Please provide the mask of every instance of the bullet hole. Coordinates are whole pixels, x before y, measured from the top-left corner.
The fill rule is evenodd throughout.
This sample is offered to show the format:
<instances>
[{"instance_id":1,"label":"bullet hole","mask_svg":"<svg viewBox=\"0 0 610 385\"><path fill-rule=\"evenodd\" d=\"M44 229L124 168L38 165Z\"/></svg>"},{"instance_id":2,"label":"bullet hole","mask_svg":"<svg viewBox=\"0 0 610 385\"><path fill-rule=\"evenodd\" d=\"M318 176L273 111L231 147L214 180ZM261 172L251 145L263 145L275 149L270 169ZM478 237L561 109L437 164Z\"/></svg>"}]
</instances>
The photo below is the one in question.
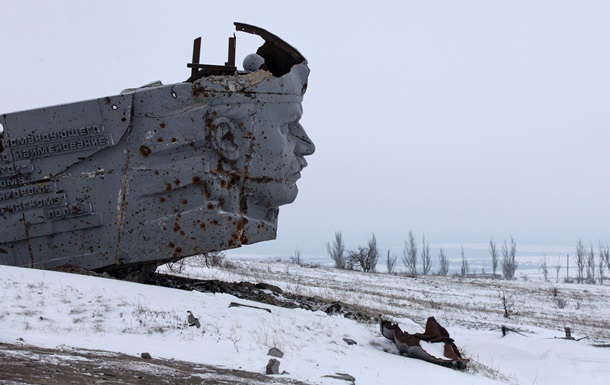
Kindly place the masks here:
<instances>
[{"instance_id":1,"label":"bullet hole","mask_svg":"<svg viewBox=\"0 0 610 385\"><path fill-rule=\"evenodd\" d=\"M145 157L148 157L152 152L150 148L144 145L139 148L139 152Z\"/></svg>"}]
</instances>

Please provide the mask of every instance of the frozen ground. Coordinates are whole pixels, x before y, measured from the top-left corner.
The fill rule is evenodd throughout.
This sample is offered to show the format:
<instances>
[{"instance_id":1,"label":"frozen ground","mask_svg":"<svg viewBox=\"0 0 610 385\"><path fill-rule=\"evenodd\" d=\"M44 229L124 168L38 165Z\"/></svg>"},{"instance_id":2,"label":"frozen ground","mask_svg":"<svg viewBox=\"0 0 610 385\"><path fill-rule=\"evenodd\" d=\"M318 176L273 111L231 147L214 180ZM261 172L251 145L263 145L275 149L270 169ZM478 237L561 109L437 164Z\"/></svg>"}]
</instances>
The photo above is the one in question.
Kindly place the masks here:
<instances>
[{"instance_id":1,"label":"frozen ground","mask_svg":"<svg viewBox=\"0 0 610 385\"><path fill-rule=\"evenodd\" d=\"M532 280L526 282L432 277L409 277L341 271L326 267L310 268L279 261L238 260L231 268L209 269L194 263L182 272L194 278L271 283L288 292L355 304L397 322L408 332L422 332L427 317L434 316L449 331L459 347L472 362L468 371L462 372L399 356L390 342L381 336L377 325L360 323L337 316L297 309L286 309L247 301L225 294L190 292L72 274L0 266L0 343L61 350L90 349L118 352L137 358L145 351L157 359L176 360L264 374L268 348L277 347L286 354L279 359L281 375L274 376L278 384L292 379L311 384L349 384L345 381L327 376L347 372L360 385L413 383L438 384L607 384L610 377L610 349L591 346L610 343L610 286L556 284ZM201 320L201 329L186 326L186 310L190 310ZM577 342L562 339L564 326L571 326L575 338L590 337ZM228 307L232 301L268 308L271 312L245 307ZM508 299L510 319L504 317L501 293ZM501 337L501 324L520 331ZM7 369L7 360L0 363L0 380ZM153 374L162 380L171 374L161 371ZM348 346L342 338L354 339L358 344ZM201 383L205 383L207 374L201 373Z\"/></svg>"}]
</instances>

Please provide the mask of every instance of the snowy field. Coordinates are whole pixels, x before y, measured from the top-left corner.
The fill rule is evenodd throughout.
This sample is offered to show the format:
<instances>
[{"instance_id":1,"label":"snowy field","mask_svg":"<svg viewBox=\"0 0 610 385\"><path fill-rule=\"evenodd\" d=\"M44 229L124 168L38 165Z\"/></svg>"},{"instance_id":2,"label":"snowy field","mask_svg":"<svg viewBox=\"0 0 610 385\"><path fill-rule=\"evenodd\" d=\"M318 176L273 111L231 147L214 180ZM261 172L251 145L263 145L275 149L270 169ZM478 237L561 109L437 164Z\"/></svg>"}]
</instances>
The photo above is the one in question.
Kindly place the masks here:
<instances>
[{"instance_id":1,"label":"snowy field","mask_svg":"<svg viewBox=\"0 0 610 385\"><path fill-rule=\"evenodd\" d=\"M463 372L400 356L391 342L380 335L378 325L359 323L342 317L298 309L286 309L239 299L231 295L191 292L73 274L0 266L0 343L29 344L37 347L96 349L123 353L139 357L142 352L149 352L154 358L175 359L264 373L270 347L277 347L286 354L280 360L280 378L296 379L312 384L349 384L344 380L324 376L347 372L359 385L416 383L421 384L607 384L610 379L610 349L592 346L610 343L610 286L546 283L536 279L513 281L469 279L446 277L410 277L336 270L328 267L303 267L283 261L238 259L225 268L206 268L194 259L184 269L183 274L194 278L236 281L264 282L278 286L287 292L357 305L374 314L381 313L410 333L423 332L426 318L433 316L447 329L466 357L472 360L468 370ZM201 329L187 326L187 309L201 321ZM257 309L228 306L232 301L270 309L271 313ZM565 326L571 327L575 338L588 337L578 341L563 340ZM501 324L520 332L501 337ZM509 318L504 317L502 293L509 302ZM355 340L357 345L348 346L343 338Z\"/></svg>"}]
</instances>

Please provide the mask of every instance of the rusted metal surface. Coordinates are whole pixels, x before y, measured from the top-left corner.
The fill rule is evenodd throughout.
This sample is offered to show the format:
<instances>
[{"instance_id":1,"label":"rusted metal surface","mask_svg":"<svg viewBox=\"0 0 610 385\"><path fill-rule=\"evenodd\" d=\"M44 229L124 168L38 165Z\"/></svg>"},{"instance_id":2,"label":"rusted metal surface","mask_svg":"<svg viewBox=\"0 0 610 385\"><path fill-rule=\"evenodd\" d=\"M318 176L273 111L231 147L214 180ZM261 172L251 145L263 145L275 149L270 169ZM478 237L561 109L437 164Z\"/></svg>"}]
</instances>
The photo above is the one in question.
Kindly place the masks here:
<instances>
[{"instance_id":1,"label":"rusted metal surface","mask_svg":"<svg viewBox=\"0 0 610 385\"><path fill-rule=\"evenodd\" d=\"M191 77L195 77L197 75L198 69L194 66L199 64L201 47L201 37L199 37L194 40L192 63L191 69L192 67L191 76Z\"/></svg>"},{"instance_id":2,"label":"rusted metal surface","mask_svg":"<svg viewBox=\"0 0 610 385\"><path fill-rule=\"evenodd\" d=\"M251 57L247 69L227 76L200 66L197 41L194 45L192 75L187 82L167 85L156 83L104 98L1 115L0 166L0 264L46 268L70 264L97 270L150 270L159 264L206 252L230 249L253 243L274 239L276 235L278 207L293 202L297 193L296 182L307 163L304 158L316 149L299 122L309 69L303 56L294 60L294 49L277 37L257 27L236 23L236 28L258 32L273 49L265 49ZM280 75L260 68L286 68L290 62L290 68ZM235 65L230 53L226 68ZM261 62L257 69L251 64ZM290 51L282 54L282 47Z\"/></svg>"},{"instance_id":3,"label":"rusted metal surface","mask_svg":"<svg viewBox=\"0 0 610 385\"><path fill-rule=\"evenodd\" d=\"M236 40L235 36L229 38L228 51L228 61L224 64L227 66L231 67L235 67L236 44Z\"/></svg>"},{"instance_id":4,"label":"rusted metal surface","mask_svg":"<svg viewBox=\"0 0 610 385\"><path fill-rule=\"evenodd\" d=\"M455 367L459 369L464 369L470 360L463 358L453 340L450 336L446 329L439 324L434 317L429 317L426 323L426 327L424 333L420 333L410 334L401 330L398 324L385 320L379 315L380 330L382 335L393 342L401 355L424 360L433 363L450 367ZM424 349L421 345L422 340L429 343L437 343L443 345L443 356L435 356Z\"/></svg>"},{"instance_id":5,"label":"rusted metal surface","mask_svg":"<svg viewBox=\"0 0 610 385\"><path fill-rule=\"evenodd\" d=\"M220 65L200 64L201 36L194 40L193 53L193 58L192 63L188 63L187 67L192 69L191 72L191 76L187 81L192 82L204 76L217 75L229 75L234 74L238 71L235 65L236 40L235 36L228 38L228 59L224 65Z\"/></svg>"}]
</instances>

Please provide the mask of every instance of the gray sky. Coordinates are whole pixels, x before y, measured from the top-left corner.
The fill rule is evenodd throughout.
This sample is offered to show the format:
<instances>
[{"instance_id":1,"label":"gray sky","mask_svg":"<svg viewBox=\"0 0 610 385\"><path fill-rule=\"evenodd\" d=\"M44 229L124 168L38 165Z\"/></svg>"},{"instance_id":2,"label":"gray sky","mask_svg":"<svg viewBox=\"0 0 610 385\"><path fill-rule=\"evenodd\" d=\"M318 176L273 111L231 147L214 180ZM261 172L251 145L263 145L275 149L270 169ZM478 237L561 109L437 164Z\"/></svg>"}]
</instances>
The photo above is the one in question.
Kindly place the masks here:
<instances>
[{"instance_id":1,"label":"gray sky","mask_svg":"<svg viewBox=\"0 0 610 385\"><path fill-rule=\"evenodd\" d=\"M234 33L234 20L268 29L296 47L309 61L311 72L302 122L317 147L299 184L300 192L294 204L281 207L278 240L244 248L239 251L289 256L297 247L307 254L325 254L325 243L341 230L349 249L365 243L374 231L380 248L400 250L410 229L419 238L423 232L431 244L469 244L514 237L519 244L574 245L580 237L586 244L610 241L608 222L610 215L610 1L587 1L470 1L311 1L298 5L284 1L242 1L220 2L188 1L37 1L4 2L0 30L0 113L4 113L117 94L123 89L161 80L164 84L186 80L194 37L203 36L202 62L221 65L226 60L227 38ZM238 62L263 43L258 37L237 33Z\"/></svg>"}]
</instances>

